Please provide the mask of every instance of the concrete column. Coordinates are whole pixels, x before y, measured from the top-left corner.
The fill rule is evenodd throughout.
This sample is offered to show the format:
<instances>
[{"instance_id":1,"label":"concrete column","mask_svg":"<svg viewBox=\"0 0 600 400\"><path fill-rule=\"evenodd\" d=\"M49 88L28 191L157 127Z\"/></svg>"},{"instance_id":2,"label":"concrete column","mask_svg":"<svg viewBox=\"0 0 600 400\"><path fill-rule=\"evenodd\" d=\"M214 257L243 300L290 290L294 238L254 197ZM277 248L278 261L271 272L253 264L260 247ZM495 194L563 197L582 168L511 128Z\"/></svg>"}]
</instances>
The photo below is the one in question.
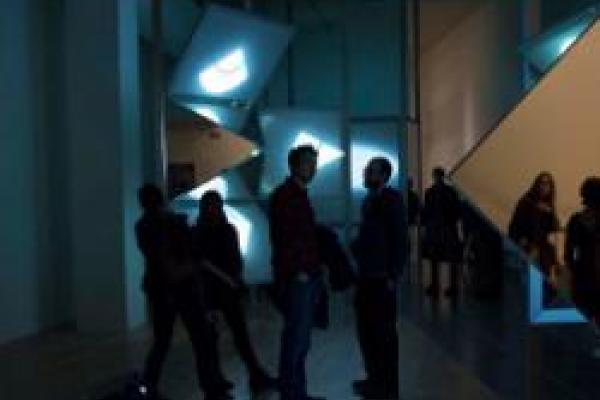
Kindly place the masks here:
<instances>
[{"instance_id":1,"label":"concrete column","mask_svg":"<svg viewBox=\"0 0 600 400\"><path fill-rule=\"evenodd\" d=\"M70 186L69 190L72 248L74 312L78 329L84 332L107 332L122 331L144 322L144 300L139 288L142 264L134 242L133 226L139 213L136 203L136 191L141 182L141 163L142 143L139 125L138 36L136 0L66 0L66 125L69 138L69 156Z\"/></svg>"}]
</instances>

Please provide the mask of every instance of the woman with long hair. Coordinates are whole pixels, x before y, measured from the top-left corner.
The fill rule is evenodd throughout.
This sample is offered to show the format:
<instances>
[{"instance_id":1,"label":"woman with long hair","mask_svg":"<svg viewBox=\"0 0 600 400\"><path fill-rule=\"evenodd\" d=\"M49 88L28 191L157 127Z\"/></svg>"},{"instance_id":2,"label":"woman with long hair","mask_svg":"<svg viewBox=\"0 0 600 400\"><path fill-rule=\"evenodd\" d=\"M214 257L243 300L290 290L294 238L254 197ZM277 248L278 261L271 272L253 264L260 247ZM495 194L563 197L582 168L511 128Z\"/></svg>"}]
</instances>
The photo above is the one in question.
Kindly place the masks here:
<instances>
[{"instance_id":1,"label":"woman with long hair","mask_svg":"<svg viewBox=\"0 0 600 400\"><path fill-rule=\"evenodd\" d=\"M229 223L224 210L224 203L220 194L215 191L209 191L202 196L200 203L200 213L196 224L193 230L193 244L196 262L205 281L205 293L209 309L221 312L232 333L235 345L249 373L249 382L251 390L255 393L274 388L276 381L266 373L260 364L250 340L245 313L240 296L246 288L242 277L243 263L237 231L233 225ZM224 382L230 387L230 382Z\"/></svg>"},{"instance_id":2,"label":"woman with long hair","mask_svg":"<svg viewBox=\"0 0 600 400\"><path fill-rule=\"evenodd\" d=\"M559 230L560 226L555 207L556 187L552 174L548 172L542 172L537 176L529 190L523 196L518 203L509 226L509 237L518 245L538 264L546 275L550 274L553 267L557 265L558 258L555 246L550 241L550 235Z\"/></svg>"}]
</instances>

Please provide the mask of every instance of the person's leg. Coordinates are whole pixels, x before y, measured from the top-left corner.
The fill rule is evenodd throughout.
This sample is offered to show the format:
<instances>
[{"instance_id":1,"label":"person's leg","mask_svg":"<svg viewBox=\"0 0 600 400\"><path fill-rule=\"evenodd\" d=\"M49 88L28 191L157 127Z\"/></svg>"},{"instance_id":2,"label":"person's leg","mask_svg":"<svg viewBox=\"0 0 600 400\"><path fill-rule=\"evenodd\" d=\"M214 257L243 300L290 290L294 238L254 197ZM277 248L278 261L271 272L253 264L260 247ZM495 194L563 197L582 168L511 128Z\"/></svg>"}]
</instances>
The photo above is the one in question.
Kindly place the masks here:
<instances>
[{"instance_id":1,"label":"person's leg","mask_svg":"<svg viewBox=\"0 0 600 400\"><path fill-rule=\"evenodd\" d=\"M270 378L260 364L257 357L251 342L243 306L233 292L230 297L222 302L221 307L225 320L231 330L235 345L248 371L250 379L250 386L253 391L260 391L268 388L274 385L274 379Z\"/></svg>"},{"instance_id":2,"label":"person's leg","mask_svg":"<svg viewBox=\"0 0 600 400\"><path fill-rule=\"evenodd\" d=\"M381 345L379 349L381 356L382 364L381 375L382 385L386 398L395 399L398 397L399 385L399 348L397 328L397 293L396 288L389 288L390 287L382 288L381 304L378 308L382 311L380 315L381 319L378 324L381 328Z\"/></svg>"},{"instance_id":3,"label":"person's leg","mask_svg":"<svg viewBox=\"0 0 600 400\"><path fill-rule=\"evenodd\" d=\"M201 389L208 398L223 398L226 391L222 384L223 376L221 369L216 341L216 335L210 322L208 321L205 307L201 299L201 293L192 285L178 289L177 306L181 315L182 321L189 335L193 348L196 365L198 379Z\"/></svg>"},{"instance_id":4,"label":"person's leg","mask_svg":"<svg viewBox=\"0 0 600 400\"><path fill-rule=\"evenodd\" d=\"M314 307L321 285L320 279L313 279L307 282L296 280L289 284L284 295L283 309L284 317L284 328L282 333L280 367L281 398L285 400L304 400L306 396L305 360L310 346L310 338L314 316Z\"/></svg>"},{"instance_id":5,"label":"person's leg","mask_svg":"<svg viewBox=\"0 0 600 400\"><path fill-rule=\"evenodd\" d=\"M435 297L439 294L439 261L435 258L432 257L430 260L431 272L431 283L426 292L427 295Z\"/></svg>"},{"instance_id":6,"label":"person's leg","mask_svg":"<svg viewBox=\"0 0 600 400\"><path fill-rule=\"evenodd\" d=\"M357 335L366 375L366 382L372 382L375 374L375 365L372 335L373 325L373 316L371 312L370 301L371 290L367 282L363 281L359 283L356 294L355 305L356 313Z\"/></svg>"},{"instance_id":7,"label":"person's leg","mask_svg":"<svg viewBox=\"0 0 600 400\"><path fill-rule=\"evenodd\" d=\"M445 295L448 297L454 297L458 295L459 281L460 277L459 270L459 263L454 261L449 263L450 273L450 283L448 287L445 291Z\"/></svg>"},{"instance_id":8,"label":"person's leg","mask_svg":"<svg viewBox=\"0 0 600 400\"><path fill-rule=\"evenodd\" d=\"M152 326L153 338L152 346L146 359L144 370L142 378L145 385L151 390L156 390L158 385L165 359L169 350L172 338L173 330L176 317L176 313L174 305L165 293L147 297L148 302L149 314Z\"/></svg>"}]
</instances>

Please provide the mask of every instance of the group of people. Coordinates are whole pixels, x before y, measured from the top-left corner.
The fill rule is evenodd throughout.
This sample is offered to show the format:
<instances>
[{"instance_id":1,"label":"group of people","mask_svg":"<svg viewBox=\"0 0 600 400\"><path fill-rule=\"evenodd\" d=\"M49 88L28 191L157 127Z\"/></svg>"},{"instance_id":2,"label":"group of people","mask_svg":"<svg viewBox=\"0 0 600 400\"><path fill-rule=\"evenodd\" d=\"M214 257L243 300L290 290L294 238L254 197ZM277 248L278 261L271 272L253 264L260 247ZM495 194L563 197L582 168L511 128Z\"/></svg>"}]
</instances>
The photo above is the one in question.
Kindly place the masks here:
<instances>
[{"instance_id":1,"label":"group of people","mask_svg":"<svg viewBox=\"0 0 600 400\"><path fill-rule=\"evenodd\" d=\"M318 224L308 193L308 187L317 172L318 151L311 146L300 146L291 150L288 157L290 175L270 196L268 211L273 259L273 299L283 318L278 379L271 377L260 364L250 340L241 295L246 289L242 276L243 264L236 230L226 219L220 194L210 190L200 199L200 211L197 223L189 228L186 217L169 210L159 188L147 184L138 192L143 215L136 225L136 237L146 265L143 283L152 322L154 342L147 358L139 389L146 398L159 398L158 385L161 372L172 338L175 319L180 317L189 335L195 355L198 382L207 400L229 399L233 384L222 375L217 348L217 333L209 310L220 310L231 329L235 344L249 372L250 389L256 393L278 389L282 400L318 400L307 393L306 359L310 348L312 329L320 324L320 305L326 296L326 275L334 289L344 289L352 283L356 285L355 305L358 340L367 377L353 383L354 393L366 399L398 399L397 287L408 252L406 211L402 194L388 185L392 172L392 164L385 158L372 158L364 171L364 185L369 190L362 206L360 229L350 247L357 268L352 267L334 232Z\"/></svg>"},{"instance_id":2,"label":"group of people","mask_svg":"<svg viewBox=\"0 0 600 400\"><path fill-rule=\"evenodd\" d=\"M600 323L600 177L588 177L581 186L580 195L583 208L572 215L566 227L564 262L571 274L571 286L574 303L589 317ZM553 176L548 172L542 172L536 178L530 188L517 204L509 226L509 236L541 269L546 276L551 276L560 262L555 244L551 240L552 235L562 230L556 208L556 186ZM556 289L546 283L547 292L553 293Z\"/></svg>"}]
</instances>

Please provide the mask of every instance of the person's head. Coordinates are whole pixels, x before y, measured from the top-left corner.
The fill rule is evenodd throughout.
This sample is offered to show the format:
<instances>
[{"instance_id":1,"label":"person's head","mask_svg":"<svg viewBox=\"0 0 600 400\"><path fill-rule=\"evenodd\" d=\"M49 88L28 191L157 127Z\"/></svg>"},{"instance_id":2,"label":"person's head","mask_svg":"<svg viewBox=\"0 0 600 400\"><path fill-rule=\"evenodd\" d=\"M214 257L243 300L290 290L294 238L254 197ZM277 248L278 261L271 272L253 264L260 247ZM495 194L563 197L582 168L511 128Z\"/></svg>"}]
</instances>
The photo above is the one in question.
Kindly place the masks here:
<instances>
[{"instance_id":1,"label":"person's head","mask_svg":"<svg viewBox=\"0 0 600 400\"><path fill-rule=\"evenodd\" d=\"M306 185L312 181L316 173L318 160L318 152L312 145L302 145L290 150L288 157L288 164L292 177L299 181L303 184Z\"/></svg>"},{"instance_id":2,"label":"person's head","mask_svg":"<svg viewBox=\"0 0 600 400\"><path fill-rule=\"evenodd\" d=\"M446 176L446 172L444 168L440 167L435 167L437 168L434 168L432 173L433 181L435 184L439 184L443 183Z\"/></svg>"},{"instance_id":3,"label":"person's head","mask_svg":"<svg viewBox=\"0 0 600 400\"><path fill-rule=\"evenodd\" d=\"M138 191L138 200L140 205L145 212L153 212L160 211L164 206L164 199L163 194L160 188L153 184L144 184Z\"/></svg>"},{"instance_id":4,"label":"person's head","mask_svg":"<svg viewBox=\"0 0 600 400\"><path fill-rule=\"evenodd\" d=\"M551 206L554 206L555 198L555 192L556 192L554 179L551 173L547 172L541 172L535 179L528 193L531 199L537 202L542 202L547 203Z\"/></svg>"},{"instance_id":5,"label":"person's head","mask_svg":"<svg viewBox=\"0 0 600 400\"><path fill-rule=\"evenodd\" d=\"M392 163L387 159L383 157L377 157L370 160L364 171L364 185L367 189L372 190L380 189L386 186L390 179L393 171Z\"/></svg>"},{"instance_id":6,"label":"person's head","mask_svg":"<svg viewBox=\"0 0 600 400\"><path fill-rule=\"evenodd\" d=\"M593 176L595 177L588 177L583 183L580 189L580 193L584 206L595 209L600 209L600 177Z\"/></svg>"},{"instance_id":7,"label":"person's head","mask_svg":"<svg viewBox=\"0 0 600 400\"><path fill-rule=\"evenodd\" d=\"M213 190L209 190L203 195L200 200L200 217L202 221L209 223L220 223L226 220L224 209L224 202L222 197L219 192Z\"/></svg>"}]
</instances>

